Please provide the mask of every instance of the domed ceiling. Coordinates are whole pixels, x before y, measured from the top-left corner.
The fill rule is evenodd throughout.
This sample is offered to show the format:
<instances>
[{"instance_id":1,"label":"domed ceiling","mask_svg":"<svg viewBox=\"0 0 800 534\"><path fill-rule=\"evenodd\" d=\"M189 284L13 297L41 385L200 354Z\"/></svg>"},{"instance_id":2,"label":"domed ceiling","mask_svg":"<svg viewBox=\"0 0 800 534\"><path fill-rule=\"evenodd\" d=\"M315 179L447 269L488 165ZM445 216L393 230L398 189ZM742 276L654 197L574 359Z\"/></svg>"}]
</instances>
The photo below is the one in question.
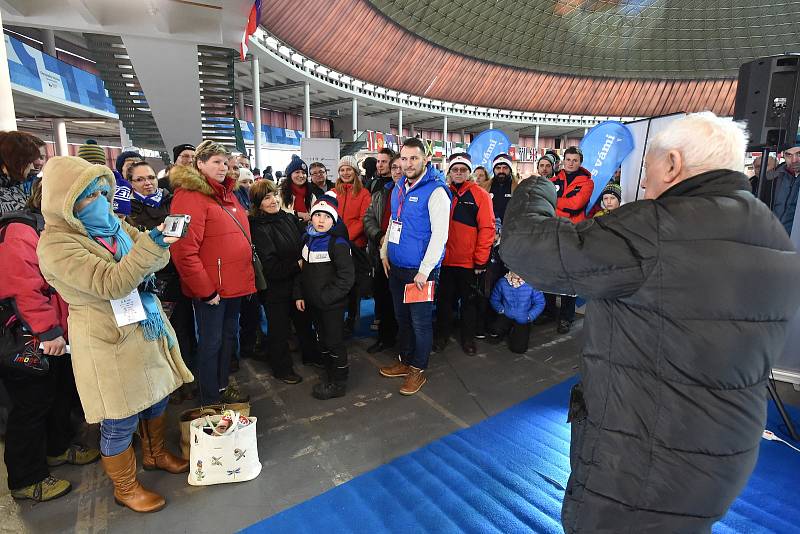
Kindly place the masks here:
<instances>
[{"instance_id":1,"label":"domed ceiling","mask_svg":"<svg viewBox=\"0 0 800 534\"><path fill-rule=\"evenodd\" d=\"M604 76L635 78L734 78L742 62L758 57L800 50L800 10L797 3L778 0L463 0L368 0L384 15L411 32L441 47L472 57L521 68L575 75Z\"/></svg>"}]
</instances>

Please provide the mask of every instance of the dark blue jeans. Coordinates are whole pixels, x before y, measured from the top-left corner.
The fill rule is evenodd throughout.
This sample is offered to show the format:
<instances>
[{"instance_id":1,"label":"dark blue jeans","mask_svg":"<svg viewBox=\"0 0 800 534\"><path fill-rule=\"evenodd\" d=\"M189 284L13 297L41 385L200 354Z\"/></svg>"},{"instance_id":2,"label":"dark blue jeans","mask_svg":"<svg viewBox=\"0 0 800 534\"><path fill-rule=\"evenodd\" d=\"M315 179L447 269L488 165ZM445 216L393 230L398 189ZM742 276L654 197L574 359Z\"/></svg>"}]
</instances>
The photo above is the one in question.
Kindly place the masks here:
<instances>
[{"instance_id":1,"label":"dark blue jeans","mask_svg":"<svg viewBox=\"0 0 800 534\"><path fill-rule=\"evenodd\" d=\"M222 298L218 305L210 305L196 299L193 302L198 333L198 343L196 355L197 378L199 382L200 401L202 405L213 404L219 401L221 391L227 387L229 376L230 360L237 343L239 314L241 302L241 298Z\"/></svg>"},{"instance_id":2,"label":"dark blue jeans","mask_svg":"<svg viewBox=\"0 0 800 534\"><path fill-rule=\"evenodd\" d=\"M407 304L403 303L404 289L406 284L412 283L418 271L414 269L408 269L392 266L389 272L389 286L392 296L398 328L398 339L400 350L400 358L403 363L421 369L427 369L433 342L433 302ZM439 268L431 271L428 280L438 282Z\"/></svg>"}]
</instances>

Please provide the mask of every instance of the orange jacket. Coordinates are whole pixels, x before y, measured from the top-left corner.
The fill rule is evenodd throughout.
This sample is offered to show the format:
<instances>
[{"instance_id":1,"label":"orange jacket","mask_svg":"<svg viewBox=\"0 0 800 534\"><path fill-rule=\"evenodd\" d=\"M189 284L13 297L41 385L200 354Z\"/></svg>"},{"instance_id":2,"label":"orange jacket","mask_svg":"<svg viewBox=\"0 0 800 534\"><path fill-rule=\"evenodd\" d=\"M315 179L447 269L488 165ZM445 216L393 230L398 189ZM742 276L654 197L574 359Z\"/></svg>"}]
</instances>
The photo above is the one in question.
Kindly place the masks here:
<instances>
[{"instance_id":1,"label":"orange jacket","mask_svg":"<svg viewBox=\"0 0 800 534\"><path fill-rule=\"evenodd\" d=\"M337 194L338 210L340 216L342 220L347 227L350 241L359 248L364 248L367 244L367 237L365 231L363 222L368 208L371 201L371 196L368 190L362 187L358 194L354 194L352 184L343 184L344 194Z\"/></svg>"},{"instance_id":2,"label":"orange jacket","mask_svg":"<svg viewBox=\"0 0 800 534\"><path fill-rule=\"evenodd\" d=\"M590 172L587 169L580 167L575 177L568 184L566 171L562 169L550 179L556 187L557 193L556 215L560 217L568 218L574 223L578 223L586 219L585 210L590 200L594 185Z\"/></svg>"},{"instance_id":3,"label":"orange jacket","mask_svg":"<svg viewBox=\"0 0 800 534\"><path fill-rule=\"evenodd\" d=\"M492 201L487 191L474 182L466 181L460 189L451 184L452 199L448 237L445 256L442 265L453 267L471 268L485 267L488 263L491 250L495 236L495 217Z\"/></svg>"}]
</instances>

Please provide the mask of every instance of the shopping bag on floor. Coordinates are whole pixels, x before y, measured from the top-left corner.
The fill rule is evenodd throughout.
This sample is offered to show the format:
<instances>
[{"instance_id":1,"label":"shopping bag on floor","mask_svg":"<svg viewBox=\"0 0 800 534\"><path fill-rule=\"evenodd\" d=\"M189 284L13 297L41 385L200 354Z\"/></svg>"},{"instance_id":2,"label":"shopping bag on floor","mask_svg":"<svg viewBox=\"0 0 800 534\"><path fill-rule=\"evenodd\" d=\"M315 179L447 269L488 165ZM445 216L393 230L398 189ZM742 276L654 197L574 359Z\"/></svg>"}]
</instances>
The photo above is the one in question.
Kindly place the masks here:
<instances>
[{"instance_id":1,"label":"shopping bag on floor","mask_svg":"<svg viewBox=\"0 0 800 534\"><path fill-rule=\"evenodd\" d=\"M191 422L190 461L190 469L188 480L189 485L199 486L248 481L254 479L260 474L262 466L258 457L256 428L257 418L241 416L237 413L226 412L226 415L201 417ZM220 429L220 422L227 418L230 422L225 429Z\"/></svg>"},{"instance_id":2,"label":"shopping bag on floor","mask_svg":"<svg viewBox=\"0 0 800 534\"><path fill-rule=\"evenodd\" d=\"M191 422L199 418L211 415L220 415L226 410L230 410L240 413L246 417L250 415L250 402L244 403L218 404L203 406L184 411L180 415L179 423L180 427L180 448L182 459L189 459L190 455L190 446Z\"/></svg>"}]
</instances>

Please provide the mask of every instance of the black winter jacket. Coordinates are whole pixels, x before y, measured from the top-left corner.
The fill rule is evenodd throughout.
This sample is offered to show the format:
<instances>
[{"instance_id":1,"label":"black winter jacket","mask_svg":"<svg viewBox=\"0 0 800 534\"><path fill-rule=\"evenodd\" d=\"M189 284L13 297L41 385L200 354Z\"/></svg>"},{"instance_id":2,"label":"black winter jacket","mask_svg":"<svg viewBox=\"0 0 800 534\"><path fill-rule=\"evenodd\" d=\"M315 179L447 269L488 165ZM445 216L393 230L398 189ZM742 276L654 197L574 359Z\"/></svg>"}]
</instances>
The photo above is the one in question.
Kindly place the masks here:
<instances>
[{"instance_id":1,"label":"black winter jacket","mask_svg":"<svg viewBox=\"0 0 800 534\"><path fill-rule=\"evenodd\" d=\"M147 206L141 202L133 195L131 201L131 213L128 218L132 225L141 231L146 232L155 227L159 226L170 213L172 194L169 190L164 189L161 204L158 208ZM159 296L162 300L171 301L176 301L183 298L180 287L179 275L171 258L169 263L155 274L160 286Z\"/></svg>"},{"instance_id":2,"label":"black winter jacket","mask_svg":"<svg viewBox=\"0 0 800 534\"><path fill-rule=\"evenodd\" d=\"M355 283L355 270L346 227L342 224L338 224L325 234L316 238L306 234L303 239L303 248L301 253L303 261L301 276L296 277L294 288L294 299L305 299L306 304L321 310L330 310L347 305L348 294Z\"/></svg>"},{"instance_id":3,"label":"black winter jacket","mask_svg":"<svg viewBox=\"0 0 800 534\"><path fill-rule=\"evenodd\" d=\"M722 169L698 175L673 186L657 199L629 203L605 216L576 224L554 217L555 191L549 180L531 177L519 185L507 209L500 247L501 256L508 267L537 288L551 292L582 295L589 298L584 330L586 336L580 371L583 398L573 395L571 457L572 470L562 509L564 532L708 532L744 487L754 467L766 418L767 378L783 347L787 324L800 303L800 258L776 217L752 195L745 175Z\"/></svg>"},{"instance_id":4,"label":"black winter jacket","mask_svg":"<svg viewBox=\"0 0 800 534\"><path fill-rule=\"evenodd\" d=\"M166 216L170 214L170 209L172 198L172 193L168 190L164 189L162 195L162 200L160 206L156 208L148 206L139 201L135 196L132 196L131 203L131 210L130 219L139 230L143 231L147 231L163 223Z\"/></svg>"},{"instance_id":5,"label":"black winter jacket","mask_svg":"<svg viewBox=\"0 0 800 534\"><path fill-rule=\"evenodd\" d=\"M267 283L267 289L259 294L263 303L284 301L292 299L293 286L295 277L300 273L299 261L301 257L302 241L305 225L294 216L282 210L275 214L260 213L249 218L252 238L255 247L263 268L263 273Z\"/></svg>"},{"instance_id":6,"label":"black winter jacket","mask_svg":"<svg viewBox=\"0 0 800 534\"><path fill-rule=\"evenodd\" d=\"M378 258L380 251L380 241L384 234L381 224L386 205L390 200L390 196L394 183L390 188L391 177L388 182L384 181L379 189L372 193L371 201L364 218L364 227L368 240L368 246L369 252L372 257Z\"/></svg>"}]
</instances>

